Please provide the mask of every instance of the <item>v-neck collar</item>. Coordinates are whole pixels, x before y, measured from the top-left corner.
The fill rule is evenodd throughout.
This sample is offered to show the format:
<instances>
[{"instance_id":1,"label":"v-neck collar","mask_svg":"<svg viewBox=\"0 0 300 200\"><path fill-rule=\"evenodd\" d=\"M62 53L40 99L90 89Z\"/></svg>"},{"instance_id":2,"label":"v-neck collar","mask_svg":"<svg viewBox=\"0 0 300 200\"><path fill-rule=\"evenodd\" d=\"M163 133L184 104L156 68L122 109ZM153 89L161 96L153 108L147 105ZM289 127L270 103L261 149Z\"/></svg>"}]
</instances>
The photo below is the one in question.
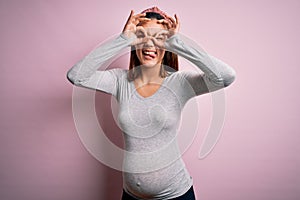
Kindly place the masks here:
<instances>
[{"instance_id":1,"label":"v-neck collar","mask_svg":"<svg viewBox=\"0 0 300 200\"><path fill-rule=\"evenodd\" d=\"M167 76L165 77L160 85L160 86L152 95L145 97L140 94L139 93L137 90L136 85L135 87L134 81L130 81L130 83L133 93L135 93L135 94L139 99L144 100L152 99L153 98L160 93L160 92L163 88L164 87L165 87L167 80L173 73L171 72L167 72Z\"/></svg>"}]
</instances>

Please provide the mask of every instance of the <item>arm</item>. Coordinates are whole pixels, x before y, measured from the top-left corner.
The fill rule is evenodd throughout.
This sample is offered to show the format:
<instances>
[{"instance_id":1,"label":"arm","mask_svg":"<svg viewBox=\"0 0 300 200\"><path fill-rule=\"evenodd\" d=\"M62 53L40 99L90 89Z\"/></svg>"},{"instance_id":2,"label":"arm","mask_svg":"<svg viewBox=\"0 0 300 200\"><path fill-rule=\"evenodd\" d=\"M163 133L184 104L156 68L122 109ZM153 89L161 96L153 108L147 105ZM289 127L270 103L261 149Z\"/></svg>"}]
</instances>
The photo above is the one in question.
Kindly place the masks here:
<instances>
[{"instance_id":1,"label":"arm","mask_svg":"<svg viewBox=\"0 0 300 200\"><path fill-rule=\"evenodd\" d=\"M135 38L131 37L130 39L121 34L115 38L103 44L95 49L89 54L75 64L72 68L68 70L67 75L67 79L73 84L77 86L83 87L100 90L108 93L113 94L115 90L116 81L117 77L117 70L105 70L106 65L111 59L125 48L129 46ZM96 71L99 67L100 71Z\"/></svg>"},{"instance_id":2,"label":"arm","mask_svg":"<svg viewBox=\"0 0 300 200\"><path fill-rule=\"evenodd\" d=\"M205 74L201 74L193 71L182 71L181 73L186 80L187 80L194 90L197 96L198 95L214 91L228 86L235 80L236 74L233 68L228 65L222 61L206 53L195 45L189 45L189 41L185 39L187 42L183 41L184 37L182 37L179 33L180 22L178 17L175 13L175 19L167 15L168 20L164 19L159 21L166 26L168 30L162 30L161 34L167 36L167 38L163 44L154 38L155 43L165 49L176 54L185 58L190 61L198 67Z\"/></svg>"},{"instance_id":3,"label":"arm","mask_svg":"<svg viewBox=\"0 0 300 200\"><path fill-rule=\"evenodd\" d=\"M197 66L200 70L204 72L204 75L197 72L192 71L188 71L183 73L184 76L193 88L195 91L196 95L198 95L214 91L228 86L235 80L236 74L235 70L231 67L222 61L218 59L213 56L206 53L198 47L195 47L191 45L187 45L187 43L182 40L180 35L177 33L172 36L166 40L165 47L167 50L175 53L185 58L190 61Z\"/></svg>"},{"instance_id":4,"label":"arm","mask_svg":"<svg viewBox=\"0 0 300 200\"><path fill-rule=\"evenodd\" d=\"M115 95L116 95L118 74L120 71L119 69L105 70L106 67L114 56L121 52L124 48L128 47L138 42L140 42L137 38L135 34L136 30L136 25L142 21L149 20L149 19L144 18L145 14L140 14L134 15L133 9L132 10L123 30L122 33L112 40L108 41L92 51L89 55L86 56L75 64L67 73L67 79L74 85L98 90ZM96 70L100 67L100 71Z\"/></svg>"}]
</instances>

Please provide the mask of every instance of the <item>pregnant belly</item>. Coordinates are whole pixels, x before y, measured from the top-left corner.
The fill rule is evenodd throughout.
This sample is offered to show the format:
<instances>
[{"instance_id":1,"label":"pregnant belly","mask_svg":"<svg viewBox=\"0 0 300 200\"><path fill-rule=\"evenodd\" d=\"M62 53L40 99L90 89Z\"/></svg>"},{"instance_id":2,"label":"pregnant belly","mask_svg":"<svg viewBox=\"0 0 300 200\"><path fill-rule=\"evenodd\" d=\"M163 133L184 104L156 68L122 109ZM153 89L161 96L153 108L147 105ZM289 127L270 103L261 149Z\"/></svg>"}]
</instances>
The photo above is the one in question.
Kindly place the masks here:
<instances>
[{"instance_id":1,"label":"pregnant belly","mask_svg":"<svg viewBox=\"0 0 300 200\"><path fill-rule=\"evenodd\" d=\"M180 159L168 167L156 171L144 173L133 173L123 172L124 188L130 193L139 198L149 199L162 198L169 198L175 196L187 188L191 185L191 178L188 173L181 159Z\"/></svg>"}]
</instances>

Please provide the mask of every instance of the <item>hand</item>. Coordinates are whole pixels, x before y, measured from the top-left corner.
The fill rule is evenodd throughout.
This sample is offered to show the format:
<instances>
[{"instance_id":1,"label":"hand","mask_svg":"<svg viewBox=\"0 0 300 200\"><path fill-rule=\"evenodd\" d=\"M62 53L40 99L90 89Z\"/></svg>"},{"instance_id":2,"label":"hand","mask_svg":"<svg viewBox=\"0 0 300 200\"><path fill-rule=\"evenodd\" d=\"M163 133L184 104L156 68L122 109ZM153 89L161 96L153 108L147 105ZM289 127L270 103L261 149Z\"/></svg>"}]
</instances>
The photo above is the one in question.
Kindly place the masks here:
<instances>
[{"instance_id":1,"label":"hand","mask_svg":"<svg viewBox=\"0 0 300 200\"><path fill-rule=\"evenodd\" d=\"M180 24L178 16L175 13L175 20L171 17L167 15L167 19L158 20L158 23L160 23L164 25L168 28L161 31L160 31L158 35L162 35L164 38L163 40L159 40L159 38L153 38L153 43L154 41L155 45L163 49L165 49L165 42L166 40L174 35L179 32Z\"/></svg>"},{"instance_id":2,"label":"hand","mask_svg":"<svg viewBox=\"0 0 300 200\"><path fill-rule=\"evenodd\" d=\"M167 26L168 30L169 34L168 32L168 37L170 37L174 35L179 32L180 24L180 22L178 17L175 13L174 17L175 15L175 20L171 17L167 15L167 19L158 20L158 22L163 24Z\"/></svg>"},{"instance_id":3,"label":"hand","mask_svg":"<svg viewBox=\"0 0 300 200\"><path fill-rule=\"evenodd\" d=\"M160 48L165 49L165 43L168 38L170 33L169 30L165 29L161 29L161 30L157 32L155 36L151 38L153 42L155 45L156 46Z\"/></svg>"},{"instance_id":4,"label":"hand","mask_svg":"<svg viewBox=\"0 0 300 200\"><path fill-rule=\"evenodd\" d=\"M134 11L132 10L131 9L130 15L124 27L123 31L122 31L125 36L129 38L135 36L137 29L137 25L141 22L147 21L151 20L149 18L145 18L146 14L147 13L145 13L134 15ZM136 43L137 43L137 41L133 42Z\"/></svg>"}]
</instances>

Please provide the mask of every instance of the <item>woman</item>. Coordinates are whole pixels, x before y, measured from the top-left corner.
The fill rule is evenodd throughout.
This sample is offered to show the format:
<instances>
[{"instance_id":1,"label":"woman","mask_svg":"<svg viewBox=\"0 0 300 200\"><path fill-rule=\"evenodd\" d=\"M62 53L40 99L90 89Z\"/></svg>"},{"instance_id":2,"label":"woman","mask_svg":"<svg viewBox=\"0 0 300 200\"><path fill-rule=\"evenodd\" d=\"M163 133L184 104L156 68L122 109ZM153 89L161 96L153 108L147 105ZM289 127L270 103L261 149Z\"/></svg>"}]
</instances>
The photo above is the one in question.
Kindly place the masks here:
<instances>
[{"instance_id":1,"label":"woman","mask_svg":"<svg viewBox=\"0 0 300 200\"><path fill-rule=\"evenodd\" d=\"M178 33L180 24L176 14L174 19L154 6L135 16L132 10L121 34L113 40L107 42L94 50L88 55L74 65L67 73L68 80L74 85L97 90L113 95L119 103L119 109L118 122L124 135L125 145L123 176L123 191L122 200L149 199L175 199L179 200L194 199L193 180L186 168L180 154L176 139L177 130L180 120L181 112L186 102L191 98L229 86L235 79L235 70L218 59L186 44ZM120 68L104 70L104 66L115 56L127 47L131 47L129 70ZM204 73L200 73L193 71L178 71L178 60L177 55L184 57L193 63Z\"/></svg>"}]
</instances>

